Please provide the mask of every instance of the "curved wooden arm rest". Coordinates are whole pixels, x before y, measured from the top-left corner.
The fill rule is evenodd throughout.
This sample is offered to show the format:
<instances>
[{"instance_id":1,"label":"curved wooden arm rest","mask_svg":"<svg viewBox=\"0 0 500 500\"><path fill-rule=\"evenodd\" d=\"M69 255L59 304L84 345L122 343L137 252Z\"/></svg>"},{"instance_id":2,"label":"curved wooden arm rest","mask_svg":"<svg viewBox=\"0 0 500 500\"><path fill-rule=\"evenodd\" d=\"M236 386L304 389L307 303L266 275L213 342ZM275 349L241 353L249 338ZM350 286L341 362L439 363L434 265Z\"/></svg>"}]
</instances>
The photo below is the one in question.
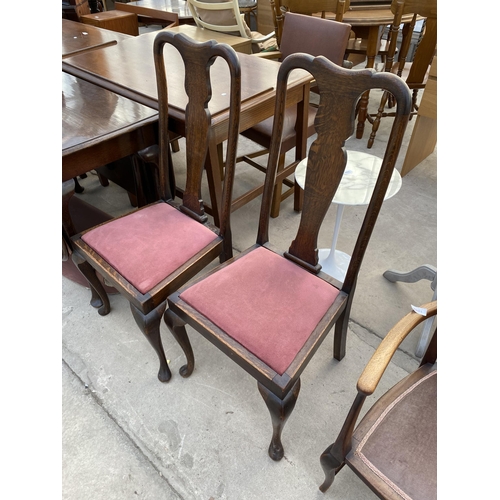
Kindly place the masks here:
<instances>
[{"instance_id":1,"label":"curved wooden arm rest","mask_svg":"<svg viewBox=\"0 0 500 500\"><path fill-rule=\"evenodd\" d=\"M256 38L252 38L252 43L261 43L266 41L270 39L275 36L275 32L273 31L268 34L260 36L262 37ZM258 33L259 35L261 34L259 33Z\"/></svg>"},{"instance_id":2,"label":"curved wooden arm rest","mask_svg":"<svg viewBox=\"0 0 500 500\"><path fill-rule=\"evenodd\" d=\"M427 316L423 316L413 311L408 314L404 317L392 328L376 350L358 380L357 387L358 391L365 395L371 395L375 390L384 372L397 349L402 342L413 329L419 324L429 318L437 314L437 300L420 306L427 310Z\"/></svg>"}]
</instances>

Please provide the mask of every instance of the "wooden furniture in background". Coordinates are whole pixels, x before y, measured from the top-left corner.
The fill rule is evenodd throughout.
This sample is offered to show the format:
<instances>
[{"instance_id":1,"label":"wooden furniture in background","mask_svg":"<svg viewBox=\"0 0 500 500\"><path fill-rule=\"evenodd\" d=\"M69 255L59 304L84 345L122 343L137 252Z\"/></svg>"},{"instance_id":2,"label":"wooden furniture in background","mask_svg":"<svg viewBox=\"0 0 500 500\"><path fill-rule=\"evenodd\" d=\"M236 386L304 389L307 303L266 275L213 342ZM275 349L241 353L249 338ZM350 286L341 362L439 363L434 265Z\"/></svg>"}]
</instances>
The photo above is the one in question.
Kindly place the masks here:
<instances>
[{"instance_id":1,"label":"wooden furniture in background","mask_svg":"<svg viewBox=\"0 0 500 500\"><path fill-rule=\"evenodd\" d=\"M185 0L137 0L129 2L115 2L116 9L124 12L135 13L139 17L139 21L146 24L159 24L164 27L175 26L186 24L194 24L193 18Z\"/></svg>"},{"instance_id":2,"label":"wooden furniture in background","mask_svg":"<svg viewBox=\"0 0 500 500\"><path fill-rule=\"evenodd\" d=\"M347 328L358 275L399 151L411 108L411 96L406 84L394 75L364 71L353 72L339 67L325 58L301 54L291 54L282 61L278 75L274 125L256 243L226 263L198 278L168 297L168 306L171 311L167 325L185 352L187 364L181 368L181 375L187 378L194 370L194 357L184 324L188 325L211 342L255 379L271 416L273 434L268 453L273 460L279 460L285 455L281 439L282 430L295 405L300 389L300 376L335 323L334 356L339 360L345 356ZM345 170L346 158L343 147L353 130L356 104L360 95L366 88L389 88L397 97L399 119L393 125L377 183L360 229L346 278L343 285L321 271L318 261L317 243L319 231ZM318 84L320 99L315 123L317 135L309 150L303 209L297 224L298 229L289 248L276 246L269 239L270 214L281 145L285 106L286 79L298 69L305 69Z\"/></svg>"},{"instance_id":3,"label":"wooden furniture in background","mask_svg":"<svg viewBox=\"0 0 500 500\"><path fill-rule=\"evenodd\" d=\"M108 297L96 275L96 271L117 289L129 302L136 323L152 345L160 360L159 380L166 383L171 376L160 337L160 323L166 307L167 296L191 279L218 256L222 263L233 255L230 225L230 209L240 115L241 71L236 51L226 45L209 42L198 44L184 35L162 30L155 38L153 47L158 93L160 147L150 149L142 152L143 159L157 163L160 200L125 216L118 218L71 238L74 247L73 260L88 281L93 293L91 304L99 309L99 314L106 315L111 310ZM224 60L223 67L230 75L227 89L229 104L228 133L220 230L209 223L200 197L202 176L211 130L210 114L207 103L217 95L212 92L209 69L215 59ZM164 45L170 48L167 59L177 52L181 54L181 64L185 65L185 89L190 103L185 118L186 158L187 181L182 203L176 205L170 173L169 106L167 87L168 72L165 68Z\"/></svg>"},{"instance_id":4,"label":"wooden furniture in background","mask_svg":"<svg viewBox=\"0 0 500 500\"><path fill-rule=\"evenodd\" d=\"M291 54L301 52L315 56L322 55L336 64L342 66L351 26L345 24L306 15L297 14L288 12L285 18L279 49L280 62ZM305 156L306 146L305 141L315 133L314 123L317 107L309 104L304 110L304 114L299 114L296 107L285 110L285 116L276 182L271 212L271 217L275 218L279 216L281 202L291 195L295 193L294 207L296 211L300 211L302 207L301 198L302 192L296 185L293 179L288 179L294 172L297 165ZM241 134L261 147L259 151L239 157L237 161L242 161L265 173L265 168L255 161L255 158L268 153L271 145L274 118L272 116ZM263 185L259 188L255 188L243 194L233 202L235 209L253 199L262 193ZM295 147L295 159L291 164L285 165L286 153ZM297 130L303 130L304 143L297 147Z\"/></svg>"},{"instance_id":5,"label":"wooden furniture in background","mask_svg":"<svg viewBox=\"0 0 500 500\"><path fill-rule=\"evenodd\" d=\"M134 154L140 150L157 143L156 125L159 116L156 111L95 85L62 72L62 182L68 181L91 170L98 168ZM132 193L137 199L140 206L150 202L156 191L146 176L135 177L132 164L129 166L131 179L135 179L136 185ZM68 235L75 235L67 210L63 208L65 230Z\"/></svg>"},{"instance_id":6,"label":"wooden furniture in background","mask_svg":"<svg viewBox=\"0 0 500 500\"><path fill-rule=\"evenodd\" d=\"M240 8L240 13L244 14L245 20L248 26L251 27L251 22L252 16L256 21L257 17L257 0L238 0L239 10Z\"/></svg>"},{"instance_id":7,"label":"wooden furniture in background","mask_svg":"<svg viewBox=\"0 0 500 500\"><path fill-rule=\"evenodd\" d=\"M374 8L374 7L359 9L350 9L346 11L343 18L343 22L350 24L357 38L361 38L366 40L366 68L373 68L375 63L375 59L379 51L382 32L385 27L393 22L394 16L390 9L386 8ZM363 135L368 112L369 92L365 92L360 100L358 114L358 119L356 129L356 138L361 139ZM407 26L412 20L413 16L411 14L402 16L402 23ZM333 19L336 17L327 13L325 17Z\"/></svg>"},{"instance_id":8,"label":"wooden furniture in background","mask_svg":"<svg viewBox=\"0 0 500 500\"><path fill-rule=\"evenodd\" d=\"M102 28L135 36L139 34L138 27L137 16L113 10L107 11L99 11L97 7L98 2L93 0L94 10L89 6L89 0L64 0L63 3L62 15L63 19L67 19Z\"/></svg>"},{"instance_id":9,"label":"wooden furniture in background","mask_svg":"<svg viewBox=\"0 0 500 500\"><path fill-rule=\"evenodd\" d=\"M137 14L122 12L118 10L111 10L94 14L88 14L80 16L80 22L90 25L135 36L139 35Z\"/></svg>"},{"instance_id":10,"label":"wooden furniture in background","mask_svg":"<svg viewBox=\"0 0 500 500\"><path fill-rule=\"evenodd\" d=\"M344 464L349 466L378 497L389 500L414 499L436 500L437 496L437 364L437 333L435 333L418 369L404 378L380 397L356 426L359 415L366 398L374 393L384 372L402 341L420 322L437 315L437 301L420 306L427 311L427 317L412 311L398 322L382 341L365 367L357 383L357 394L336 441L324 451L320 459L325 475L325 480L319 489L324 492L329 488Z\"/></svg>"},{"instance_id":11,"label":"wooden furniture in background","mask_svg":"<svg viewBox=\"0 0 500 500\"><path fill-rule=\"evenodd\" d=\"M395 14L391 27L390 43L385 65L384 71L394 73L403 78L413 92L413 109L415 113L418 109L417 101L418 91L425 88L430 67L436 51L437 39L437 0L393 0L391 11ZM386 104L391 102L389 93L383 92L377 113L369 119L372 123L372 130L368 142L368 148L372 147L381 119L387 116L392 116L391 112L385 112ZM417 47L411 63L406 62L412 32L417 17L425 18L425 25L423 34ZM412 15L409 32L404 35L397 62L394 61L396 50L397 38L404 15Z\"/></svg>"},{"instance_id":12,"label":"wooden furniture in background","mask_svg":"<svg viewBox=\"0 0 500 500\"><path fill-rule=\"evenodd\" d=\"M263 34L268 34L275 31L274 16L272 11L273 7L272 6L273 0L257 0L257 31Z\"/></svg>"},{"instance_id":13,"label":"wooden furniture in background","mask_svg":"<svg viewBox=\"0 0 500 500\"><path fill-rule=\"evenodd\" d=\"M250 39L236 36L224 33L212 32L213 31L203 29L192 25L185 24L175 27L169 28L172 32L185 34L197 42L203 42L211 40L215 40L219 43L225 43L231 46L236 51L241 53L252 54L252 45Z\"/></svg>"},{"instance_id":14,"label":"wooden furniture in background","mask_svg":"<svg viewBox=\"0 0 500 500\"><path fill-rule=\"evenodd\" d=\"M65 19L62 19L62 59L73 55L113 45L122 40L128 39L130 35L123 34L112 31L102 29L89 25Z\"/></svg>"},{"instance_id":15,"label":"wooden furniture in background","mask_svg":"<svg viewBox=\"0 0 500 500\"><path fill-rule=\"evenodd\" d=\"M437 142L437 56L435 56L432 63L427 81L418 110L417 116L401 171L401 175L404 176L431 154L435 149Z\"/></svg>"},{"instance_id":16,"label":"wooden furniture in background","mask_svg":"<svg viewBox=\"0 0 500 500\"><path fill-rule=\"evenodd\" d=\"M198 27L216 32L229 33L235 34L241 37L250 39L254 45L253 52L259 52L259 48L258 44L266 41L273 37L275 33L272 33L254 38L249 27L246 24L240 11L238 0L224 0L214 3L209 0L187 0L190 9L194 20Z\"/></svg>"},{"instance_id":17,"label":"wooden furniture in background","mask_svg":"<svg viewBox=\"0 0 500 500\"><path fill-rule=\"evenodd\" d=\"M154 80L142 76L154 74L153 60L150 56L156 33L146 33L100 50L97 56L95 51L67 58L62 63L62 70L158 110L157 89ZM218 146L227 140L228 128L228 73L224 65L216 60L211 68L213 92L213 98L209 105L212 119L211 124L212 129L209 139L209 153L206 160L206 170L210 192L210 206L206 205L206 212L213 216L215 225L219 225L222 193L221 173L224 166L220 158ZM275 97L276 76L279 69L280 63L259 58L254 55L239 54L242 76L242 105L240 125L240 132L272 116ZM185 110L187 99L184 87L184 67L174 50L166 60L168 75L170 124L172 133L183 136L185 132ZM311 77L307 72L298 70L289 78L289 87L286 98L288 107L307 100L309 84ZM298 148L302 143L302 133L297 134Z\"/></svg>"}]
</instances>

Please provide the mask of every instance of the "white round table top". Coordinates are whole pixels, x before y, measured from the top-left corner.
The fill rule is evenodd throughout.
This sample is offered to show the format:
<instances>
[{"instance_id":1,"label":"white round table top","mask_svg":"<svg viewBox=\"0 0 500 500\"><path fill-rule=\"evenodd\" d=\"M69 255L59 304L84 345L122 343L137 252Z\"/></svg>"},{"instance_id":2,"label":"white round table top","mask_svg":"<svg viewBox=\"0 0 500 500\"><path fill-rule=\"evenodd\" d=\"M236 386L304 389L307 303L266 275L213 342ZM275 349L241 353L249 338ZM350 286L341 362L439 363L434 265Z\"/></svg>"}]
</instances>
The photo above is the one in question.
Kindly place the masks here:
<instances>
[{"instance_id":1,"label":"white round table top","mask_svg":"<svg viewBox=\"0 0 500 500\"><path fill-rule=\"evenodd\" d=\"M347 151L347 161L345 170L339 186L332 201L333 203L345 205L365 205L369 203L373 190L375 186L382 163L382 159L368 153L353 151ZM395 195L400 189L402 185L402 180L399 172L394 168L392 175L384 200L388 199ZM295 178L300 187L304 188L307 165L307 157L297 165L295 172Z\"/></svg>"}]
</instances>

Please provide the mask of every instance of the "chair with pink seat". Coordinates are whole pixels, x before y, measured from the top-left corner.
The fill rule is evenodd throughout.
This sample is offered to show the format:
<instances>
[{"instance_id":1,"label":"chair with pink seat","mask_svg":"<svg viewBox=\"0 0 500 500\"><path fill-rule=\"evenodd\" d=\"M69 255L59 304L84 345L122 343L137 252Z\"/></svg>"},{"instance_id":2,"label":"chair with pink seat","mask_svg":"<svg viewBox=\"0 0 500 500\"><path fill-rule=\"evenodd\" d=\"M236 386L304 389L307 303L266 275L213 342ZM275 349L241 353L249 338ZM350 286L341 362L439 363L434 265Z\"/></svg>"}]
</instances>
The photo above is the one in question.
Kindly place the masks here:
<instances>
[{"instance_id":1,"label":"chair with pink seat","mask_svg":"<svg viewBox=\"0 0 500 500\"><path fill-rule=\"evenodd\" d=\"M159 162L156 146L141 152L143 158L150 164L156 163L158 180L159 201L122 217L114 219L77 235L72 238L74 246L73 260L88 281L92 292L91 304L98 309L99 314L106 315L110 310L109 300L96 274L96 270L116 289L129 300L134 319L153 347L160 360L159 380L167 382L171 375L163 348L160 333L161 320L166 307L166 297L219 256L221 263L232 256L229 210L233 184L238 133L241 95L240 62L233 48L214 42L196 43L184 35L164 30L157 35L154 42L154 52L159 104ZM208 147L211 120L208 106L211 96L210 73L209 68L217 57L224 59L229 67L230 79L230 111L220 228L210 225L200 197L202 176ZM179 51L184 61L186 78L185 87L188 98L185 121L186 157L186 186L181 204L174 201L175 183L172 174L169 144L167 79L163 54L165 44L171 44Z\"/></svg>"},{"instance_id":2,"label":"chair with pink seat","mask_svg":"<svg viewBox=\"0 0 500 500\"><path fill-rule=\"evenodd\" d=\"M257 380L259 390L270 412L273 429L269 455L273 460L280 460L284 453L281 437L283 427L294 407L300 388L300 376L334 324L334 357L339 360L344 357L348 322L359 270L397 159L411 107L411 94L405 83L395 75L377 73L373 70L348 70L336 65L323 56L315 57L304 54L292 54L284 60L279 70L274 124L263 195L256 244L168 297L168 325L186 354L187 362L180 370L185 378L194 371L194 357L185 326L189 324ZM348 270L343 284L322 272L318 260L318 233L342 177L346 164L345 140L353 133L356 104L362 93L373 88L384 88L395 94L397 114L387 146L379 176L357 238ZM287 251L275 246L269 241L269 225L275 180L278 168L286 98L286 84L289 73L297 69L304 69L311 73L319 89L320 99L315 122L317 137L311 145L308 155L308 173L305 185L303 206L296 235Z\"/></svg>"}]
</instances>

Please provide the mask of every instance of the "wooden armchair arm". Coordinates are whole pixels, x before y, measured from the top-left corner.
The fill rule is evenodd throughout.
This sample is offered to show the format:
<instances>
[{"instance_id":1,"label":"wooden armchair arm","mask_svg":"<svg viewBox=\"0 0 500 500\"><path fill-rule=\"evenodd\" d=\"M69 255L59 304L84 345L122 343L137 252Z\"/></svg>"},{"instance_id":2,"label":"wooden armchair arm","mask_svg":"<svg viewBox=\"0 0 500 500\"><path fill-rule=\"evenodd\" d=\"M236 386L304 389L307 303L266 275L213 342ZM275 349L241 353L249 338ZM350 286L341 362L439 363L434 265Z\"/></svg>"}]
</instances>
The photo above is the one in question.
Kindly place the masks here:
<instances>
[{"instance_id":1,"label":"wooden armchair arm","mask_svg":"<svg viewBox=\"0 0 500 500\"><path fill-rule=\"evenodd\" d=\"M437 314L437 300L420 306L427 310L427 316L423 316L413 311L408 314L404 317L393 327L382 341L372 356L358 380L357 387L358 391L367 396L372 394L375 390L381 378L398 347L411 331L419 324L429 318Z\"/></svg>"},{"instance_id":2,"label":"wooden armchair arm","mask_svg":"<svg viewBox=\"0 0 500 500\"><path fill-rule=\"evenodd\" d=\"M263 35L257 32L252 32L252 40L251 38L252 43L262 43L270 39L275 36L275 32L273 31L268 34L264 35Z\"/></svg>"}]
</instances>

